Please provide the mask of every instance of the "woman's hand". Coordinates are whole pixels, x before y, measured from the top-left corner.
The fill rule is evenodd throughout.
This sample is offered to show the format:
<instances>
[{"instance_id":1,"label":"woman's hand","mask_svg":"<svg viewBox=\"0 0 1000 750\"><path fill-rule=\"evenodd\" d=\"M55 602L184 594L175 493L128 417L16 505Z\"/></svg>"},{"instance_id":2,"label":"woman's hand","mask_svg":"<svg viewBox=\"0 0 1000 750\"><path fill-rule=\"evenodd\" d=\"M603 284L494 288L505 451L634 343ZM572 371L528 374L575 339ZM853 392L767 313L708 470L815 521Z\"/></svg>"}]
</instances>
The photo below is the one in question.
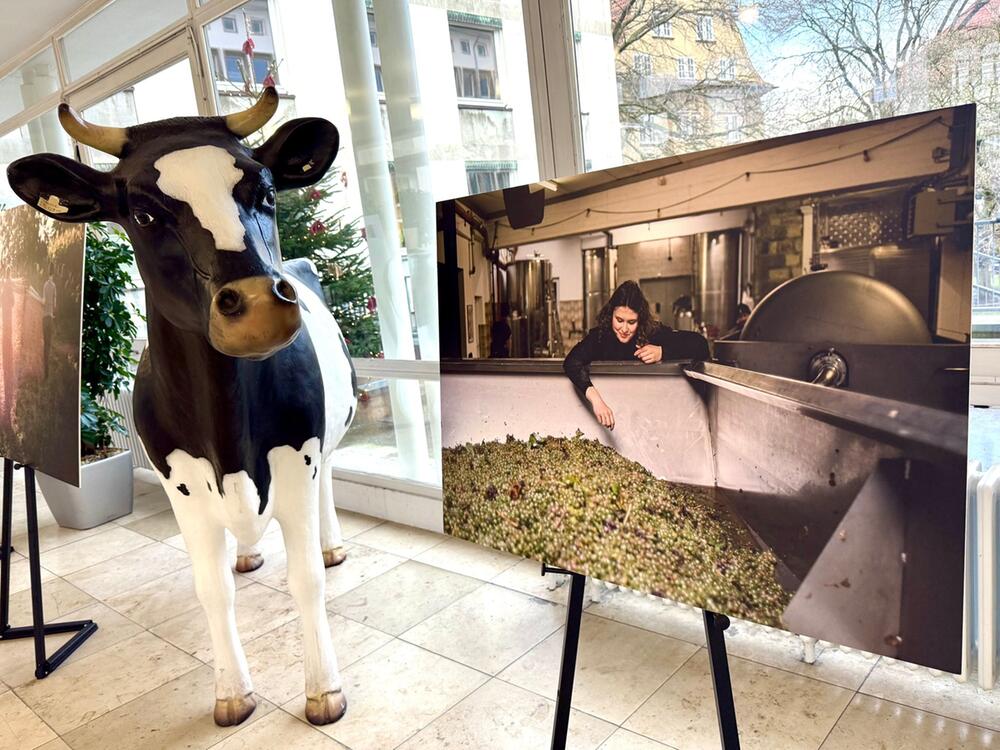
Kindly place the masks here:
<instances>
[{"instance_id":1,"label":"woman's hand","mask_svg":"<svg viewBox=\"0 0 1000 750\"><path fill-rule=\"evenodd\" d=\"M638 348L635 352L635 356L646 364L652 364L660 362L662 358L662 347L650 344Z\"/></svg>"},{"instance_id":2,"label":"woman's hand","mask_svg":"<svg viewBox=\"0 0 1000 750\"><path fill-rule=\"evenodd\" d=\"M594 414L600 424L613 431L615 425L613 412L593 386L586 390L585 396L592 405Z\"/></svg>"}]
</instances>

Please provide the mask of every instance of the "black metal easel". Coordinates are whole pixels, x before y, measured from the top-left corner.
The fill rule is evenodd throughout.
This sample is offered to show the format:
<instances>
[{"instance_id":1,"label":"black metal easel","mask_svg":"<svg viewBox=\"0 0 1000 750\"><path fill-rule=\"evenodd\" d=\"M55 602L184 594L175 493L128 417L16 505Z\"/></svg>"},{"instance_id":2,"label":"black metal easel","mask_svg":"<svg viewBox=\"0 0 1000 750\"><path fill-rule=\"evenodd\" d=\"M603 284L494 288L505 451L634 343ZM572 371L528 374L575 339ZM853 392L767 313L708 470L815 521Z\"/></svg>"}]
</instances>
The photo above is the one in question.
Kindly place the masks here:
<instances>
[{"instance_id":1,"label":"black metal easel","mask_svg":"<svg viewBox=\"0 0 1000 750\"><path fill-rule=\"evenodd\" d=\"M586 579L585 575L542 564L542 576L551 573L568 575L570 579L570 590L551 746L551 750L565 750L568 736L568 730L583 608ZM724 615L704 610L704 625L710 660L710 666L720 732L722 750L739 750L740 746L736 716L726 650L724 632L730 625L729 619Z\"/></svg>"},{"instance_id":2,"label":"black metal easel","mask_svg":"<svg viewBox=\"0 0 1000 750\"><path fill-rule=\"evenodd\" d=\"M3 469L2 527L0 531L0 561L4 562L0 568L0 641L21 638L34 637L35 663L35 677L41 679L49 675L99 628L92 620L86 620L44 624L36 498L35 473L32 467L15 464L12 459L4 458ZM13 471L22 468L25 472L25 487L29 556L30 586L32 605L33 625L24 627L11 627L9 621L10 569L13 549L11 545L13 493ZM49 657L46 656L45 635L79 631Z\"/></svg>"}]
</instances>

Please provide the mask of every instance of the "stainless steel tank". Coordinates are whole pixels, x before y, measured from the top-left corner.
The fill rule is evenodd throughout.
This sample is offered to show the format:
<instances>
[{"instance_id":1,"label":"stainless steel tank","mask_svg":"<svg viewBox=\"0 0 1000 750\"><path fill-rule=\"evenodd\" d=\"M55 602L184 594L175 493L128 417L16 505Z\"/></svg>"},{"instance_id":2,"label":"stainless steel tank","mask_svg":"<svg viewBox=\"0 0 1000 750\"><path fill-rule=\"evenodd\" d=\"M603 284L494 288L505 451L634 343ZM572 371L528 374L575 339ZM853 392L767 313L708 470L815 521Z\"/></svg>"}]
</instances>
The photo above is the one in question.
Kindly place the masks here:
<instances>
[{"instance_id":1,"label":"stainless steel tank","mask_svg":"<svg viewBox=\"0 0 1000 750\"><path fill-rule=\"evenodd\" d=\"M739 261L742 233L739 229L695 235L694 245L695 263L695 313L700 322L709 326L714 326L723 333L735 324L739 292Z\"/></svg>"},{"instance_id":2,"label":"stainless steel tank","mask_svg":"<svg viewBox=\"0 0 1000 750\"><path fill-rule=\"evenodd\" d=\"M549 344L546 298L546 288L552 276L551 261L540 258L518 259L507 268L507 299L511 314L512 326L511 357L524 358L541 355Z\"/></svg>"},{"instance_id":3,"label":"stainless steel tank","mask_svg":"<svg viewBox=\"0 0 1000 750\"><path fill-rule=\"evenodd\" d=\"M588 331L595 326L600 310L609 299L615 288L615 272L617 249L608 247L588 248L582 251L583 279L583 329Z\"/></svg>"}]
</instances>

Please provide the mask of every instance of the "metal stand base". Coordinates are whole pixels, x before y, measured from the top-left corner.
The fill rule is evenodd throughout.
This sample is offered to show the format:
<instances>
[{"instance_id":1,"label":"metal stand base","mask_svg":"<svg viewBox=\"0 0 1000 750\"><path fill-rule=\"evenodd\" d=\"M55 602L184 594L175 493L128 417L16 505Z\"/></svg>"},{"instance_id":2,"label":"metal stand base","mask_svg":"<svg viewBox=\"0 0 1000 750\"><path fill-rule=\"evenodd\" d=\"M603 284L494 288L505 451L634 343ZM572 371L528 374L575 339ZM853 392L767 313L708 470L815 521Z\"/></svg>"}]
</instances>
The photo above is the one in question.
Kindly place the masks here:
<instances>
[{"instance_id":1,"label":"metal stand base","mask_svg":"<svg viewBox=\"0 0 1000 750\"><path fill-rule=\"evenodd\" d=\"M41 679L49 675L77 649L99 627L91 620L44 624L37 514L35 476L33 467L15 465L11 459L5 458L3 466L3 483L2 516L0 520L0 550L7 552L0 557L3 562L0 572L0 641L31 637L34 639L35 660L35 678ZM24 467L28 534L30 585L32 605L33 625L24 627L10 627L9 620L10 578L13 493L13 470ZM74 636L48 657L45 647L45 635L76 632Z\"/></svg>"},{"instance_id":2,"label":"metal stand base","mask_svg":"<svg viewBox=\"0 0 1000 750\"><path fill-rule=\"evenodd\" d=\"M558 690L551 746L551 750L565 750L568 736L568 729L579 641L586 581L585 575L542 564L542 576L550 573L569 575L571 581ZM736 716L725 644L724 631L731 625L728 617L705 610L703 614L710 661L710 666L719 724L722 750L739 750L740 746Z\"/></svg>"}]
</instances>

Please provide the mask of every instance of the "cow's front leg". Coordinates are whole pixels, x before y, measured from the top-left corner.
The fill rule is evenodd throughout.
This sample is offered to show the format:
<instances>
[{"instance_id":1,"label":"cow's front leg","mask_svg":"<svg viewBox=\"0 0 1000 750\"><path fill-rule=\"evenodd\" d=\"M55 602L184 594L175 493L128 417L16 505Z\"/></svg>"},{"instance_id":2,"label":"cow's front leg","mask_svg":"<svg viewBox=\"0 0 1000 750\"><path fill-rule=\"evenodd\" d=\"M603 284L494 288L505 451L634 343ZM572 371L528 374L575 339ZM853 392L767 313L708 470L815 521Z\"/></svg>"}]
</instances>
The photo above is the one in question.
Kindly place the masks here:
<instances>
[{"instance_id":1,"label":"cow's front leg","mask_svg":"<svg viewBox=\"0 0 1000 750\"><path fill-rule=\"evenodd\" d=\"M254 711L256 704L246 658L239 639L235 617L235 586L232 572L229 566L224 527L206 513L204 498L199 499L192 495L184 496L173 486L177 482L167 481L165 485L192 562L196 591L208 621L214 656L216 695L214 719L219 726L229 726L241 723Z\"/></svg>"},{"instance_id":2,"label":"cow's front leg","mask_svg":"<svg viewBox=\"0 0 1000 750\"><path fill-rule=\"evenodd\" d=\"M331 637L325 603L325 573L322 561L319 529L320 515L319 506L320 482L309 465L296 467L292 460L279 469L279 461L273 461L277 493L275 513L281 527L286 549L288 586L300 612L302 622L305 670L306 717L313 724L330 724L342 717L347 707ZM311 453L314 459L319 460L318 450L311 451L310 440L303 449L307 456Z\"/></svg>"},{"instance_id":3,"label":"cow's front leg","mask_svg":"<svg viewBox=\"0 0 1000 750\"><path fill-rule=\"evenodd\" d=\"M340 564L346 559L347 555L343 540L341 528L336 515L332 486L332 463L328 461L323 461L320 471L320 532L323 562L326 567L332 567Z\"/></svg>"}]
</instances>

